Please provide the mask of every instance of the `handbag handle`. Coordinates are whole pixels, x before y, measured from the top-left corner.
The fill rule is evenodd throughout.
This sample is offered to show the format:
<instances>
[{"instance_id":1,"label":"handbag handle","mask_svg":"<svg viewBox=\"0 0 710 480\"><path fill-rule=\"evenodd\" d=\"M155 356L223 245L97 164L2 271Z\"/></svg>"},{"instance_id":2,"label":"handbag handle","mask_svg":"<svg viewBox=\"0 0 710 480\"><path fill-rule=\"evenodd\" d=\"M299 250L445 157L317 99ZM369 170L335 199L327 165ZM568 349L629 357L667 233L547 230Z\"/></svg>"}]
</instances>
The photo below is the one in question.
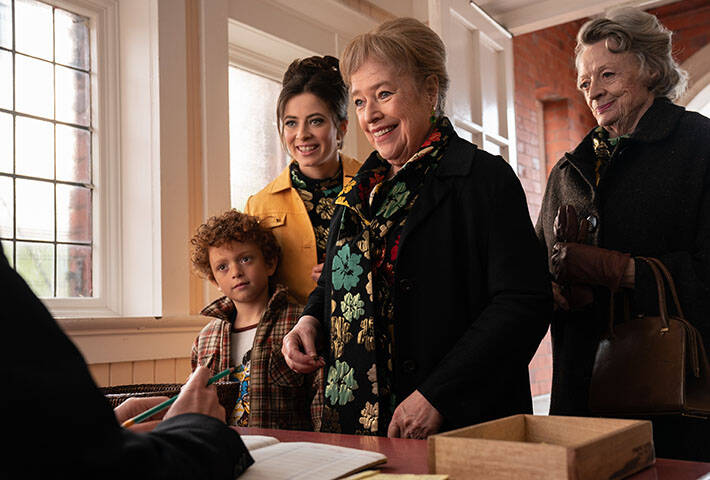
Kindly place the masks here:
<instances>
[{"instance_id":1,"label":"handbag handle","mask_svg":"<svg viewBox=\"0 0 710 480\"><path fill-rule=\"evenodd\" d=\"M649 266L655 277L658 295L659 310L662 326L660 333L663 334L670 330L668 317L665 288L664 282L660 272L657 266L651 259L644 257L634 257L637 259L646 262ZM610 302L609 323L608 327L609 337L613 339L614 333L614 315L615 311L614 298L614 293L611 291L610 298Z\"/></svg>"},{"instance_id":2,"label":"handbag handle","mask_svg":"<svg viewBox=\"0 0 710 480\"><path fill-rule=\"evenodd\" d=\"M651 257L640 257L647 261L653 262L656 266L662 273L670 289L671 293L676 309L679 318L685 319L685 316L682 310L679 300L676 287L672 276L667 268L659 259Z\"/></svg>"},{"instance_id":3,"label":"handbag handle","mask_svg":"<svg viewBox=\"0 0 710 480\"><path fill-rule=\"evenodd\" d=\"M668 313L665 289L665 282L657 265L654 261L655 259L644 257L634 257L645 262L649 265L649 266L655 278L658 292L659 313L662 321L661 333L665 333L669 331ZM679 305L677 305L678 309Z\"/></svg>"},{"instance_id":4,"label":"handbag handle","mask_svg":"<svg viewBox=\"0 0 710 480\"><path fill-rule=\"evenodd\" d=\"M684 324L687 337L690 356L691 366L695 377L700 377L700 365L698 349L698 345L700 342L696 328L686 320L681 307L674 282L672 276L665 265L658 258L646 257L634 257L647 263L655 276L658 290L659 304L659 313L661 317L663 326L660 331L663 334L669 331L668 315L664 282L668 283L677 313L676 319Z\"/></svg>"}]
</instances>

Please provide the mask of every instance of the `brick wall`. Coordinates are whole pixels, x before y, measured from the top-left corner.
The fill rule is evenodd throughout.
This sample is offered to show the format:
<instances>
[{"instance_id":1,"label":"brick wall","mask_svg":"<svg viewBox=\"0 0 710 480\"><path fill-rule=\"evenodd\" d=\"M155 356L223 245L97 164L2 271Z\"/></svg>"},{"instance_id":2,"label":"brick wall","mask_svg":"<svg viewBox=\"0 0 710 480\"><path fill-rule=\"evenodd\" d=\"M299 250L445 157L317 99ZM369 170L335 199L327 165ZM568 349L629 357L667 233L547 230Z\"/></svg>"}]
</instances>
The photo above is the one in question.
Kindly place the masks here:
<instances>
[{"instance_id":1,"label":"brick wall","mask_svg":"<svg viewBox=\"0 0 710 480\"><path fill-rule=\"evenodd\" d=\"M595 123L576 87L576 77L573 54L576 33L585 21L577 21L519 36L513 39L516 123L519 174L526 192L532 220L536 221L540 207L547 173L561 155L574 146ZM550 128L544 128L546 122Z\"/></svg>"},{"instance_id":2,"label":"brick wall","mask_svg":"<svg viewBox=\"0 0 710 480\"><path fill-rule=\"evenodd\" d=\"M680 64L699 50L710 43L710 0L685 0L648 11L658 17L665 26L673 31L674 56Z\"/></svg>"},{"instance_id":3,"label":"brick wall","mask_svg":"<svg viewBox=\"0 0 710 480\"><path fill-rule=\"evenodd\" d=\"M548 172L565 152L573 149L595 123L576 86L576 73L574 65L574 50L576 33L587 19L583 19L515 37L513 41L514 57L516 125L519 175L527 196L529 210L533 223L537 220ZM680 64L699 50L710 43L710 0L683 0L650 11L660 19L663 24L673 31L674 55ZM551 381L551 352L548 333L530 365L532 395L549 394Z\"/></svg>"}]
</instances>

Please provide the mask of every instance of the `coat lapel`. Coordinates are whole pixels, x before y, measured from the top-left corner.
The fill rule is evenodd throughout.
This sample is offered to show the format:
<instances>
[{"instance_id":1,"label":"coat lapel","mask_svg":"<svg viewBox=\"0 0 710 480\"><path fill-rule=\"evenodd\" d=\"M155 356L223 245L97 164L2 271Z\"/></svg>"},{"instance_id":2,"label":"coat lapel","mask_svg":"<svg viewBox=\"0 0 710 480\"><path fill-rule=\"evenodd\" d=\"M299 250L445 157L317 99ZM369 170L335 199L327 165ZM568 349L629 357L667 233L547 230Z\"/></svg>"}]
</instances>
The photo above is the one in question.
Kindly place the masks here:
<instances>
[{"instance_id":1,"label":"coat lapel","mask_svg":"<svg viewBox=\"0 0 710 480\"><path fill-rule=\"evenodd\" d=\"M477 147L469 143L452 133L448 150L440 161L437 169L427 179L409 215L400 239L400 250L404 247L407 238L438 206L448 195L453 185L454 178L469 175Z\"/></svg>"}]
</instances>

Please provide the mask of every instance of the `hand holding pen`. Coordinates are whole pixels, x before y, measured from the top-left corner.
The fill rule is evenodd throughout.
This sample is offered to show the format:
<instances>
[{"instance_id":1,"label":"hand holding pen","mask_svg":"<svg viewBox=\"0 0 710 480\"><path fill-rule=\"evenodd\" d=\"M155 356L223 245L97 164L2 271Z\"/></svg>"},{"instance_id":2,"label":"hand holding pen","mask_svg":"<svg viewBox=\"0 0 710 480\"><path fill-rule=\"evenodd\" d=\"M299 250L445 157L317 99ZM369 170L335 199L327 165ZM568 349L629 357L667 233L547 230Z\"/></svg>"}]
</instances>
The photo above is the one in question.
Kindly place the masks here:
<instances>
[{"instance_id":1,"label":"hand holding pen","mask_svg":"<svg viewBox=\"0 0 710 480\"><path fill-rule=\"evenodd\" d=\"M193 373L181 390L180 394L173 397L138 415L123 422L122 426L127 427L144 421L169 408L163 418L165 419L185 413L198 413L207 415L225 421L225 410L219 403L215 387L211 384L231 373L232 369L227 369L208 379L211 370L204 367L198 367ZM119 421L123 420L128 414L121 414L121 405L116 410L116 414Z\"/></svg>"}]
</instances>

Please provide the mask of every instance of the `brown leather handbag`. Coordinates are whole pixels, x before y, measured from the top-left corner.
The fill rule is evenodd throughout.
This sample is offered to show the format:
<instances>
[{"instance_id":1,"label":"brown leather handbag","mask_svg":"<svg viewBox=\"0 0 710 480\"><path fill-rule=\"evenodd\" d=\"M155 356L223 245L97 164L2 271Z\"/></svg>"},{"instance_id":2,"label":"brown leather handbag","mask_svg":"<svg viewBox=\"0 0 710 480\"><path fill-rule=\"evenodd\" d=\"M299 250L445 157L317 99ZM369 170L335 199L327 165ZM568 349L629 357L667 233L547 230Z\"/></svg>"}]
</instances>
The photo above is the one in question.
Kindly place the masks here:
<instances>
[{"instance_id":1,"label":"brown leather handbag","mask_svg":"<svg viewBox=\"0 0 710 480\"><path fill-rule=\"evenodd\" d=\"M659 305L659 316L638 315L614 326L614 307L612 302L608 332L599 344L596 354L590 388L590 408L592 412L607 416L641 416L667 414L680 414L705 417L710 416L710 369L700 334L697 329L684 318L672 277L663 263L655 258L635 257L637 261L644 261L649 265L656 279ZM676 316L669 315L667 307L665 281L668 285L676 310Z\"/></svg>"}]
</instances>

